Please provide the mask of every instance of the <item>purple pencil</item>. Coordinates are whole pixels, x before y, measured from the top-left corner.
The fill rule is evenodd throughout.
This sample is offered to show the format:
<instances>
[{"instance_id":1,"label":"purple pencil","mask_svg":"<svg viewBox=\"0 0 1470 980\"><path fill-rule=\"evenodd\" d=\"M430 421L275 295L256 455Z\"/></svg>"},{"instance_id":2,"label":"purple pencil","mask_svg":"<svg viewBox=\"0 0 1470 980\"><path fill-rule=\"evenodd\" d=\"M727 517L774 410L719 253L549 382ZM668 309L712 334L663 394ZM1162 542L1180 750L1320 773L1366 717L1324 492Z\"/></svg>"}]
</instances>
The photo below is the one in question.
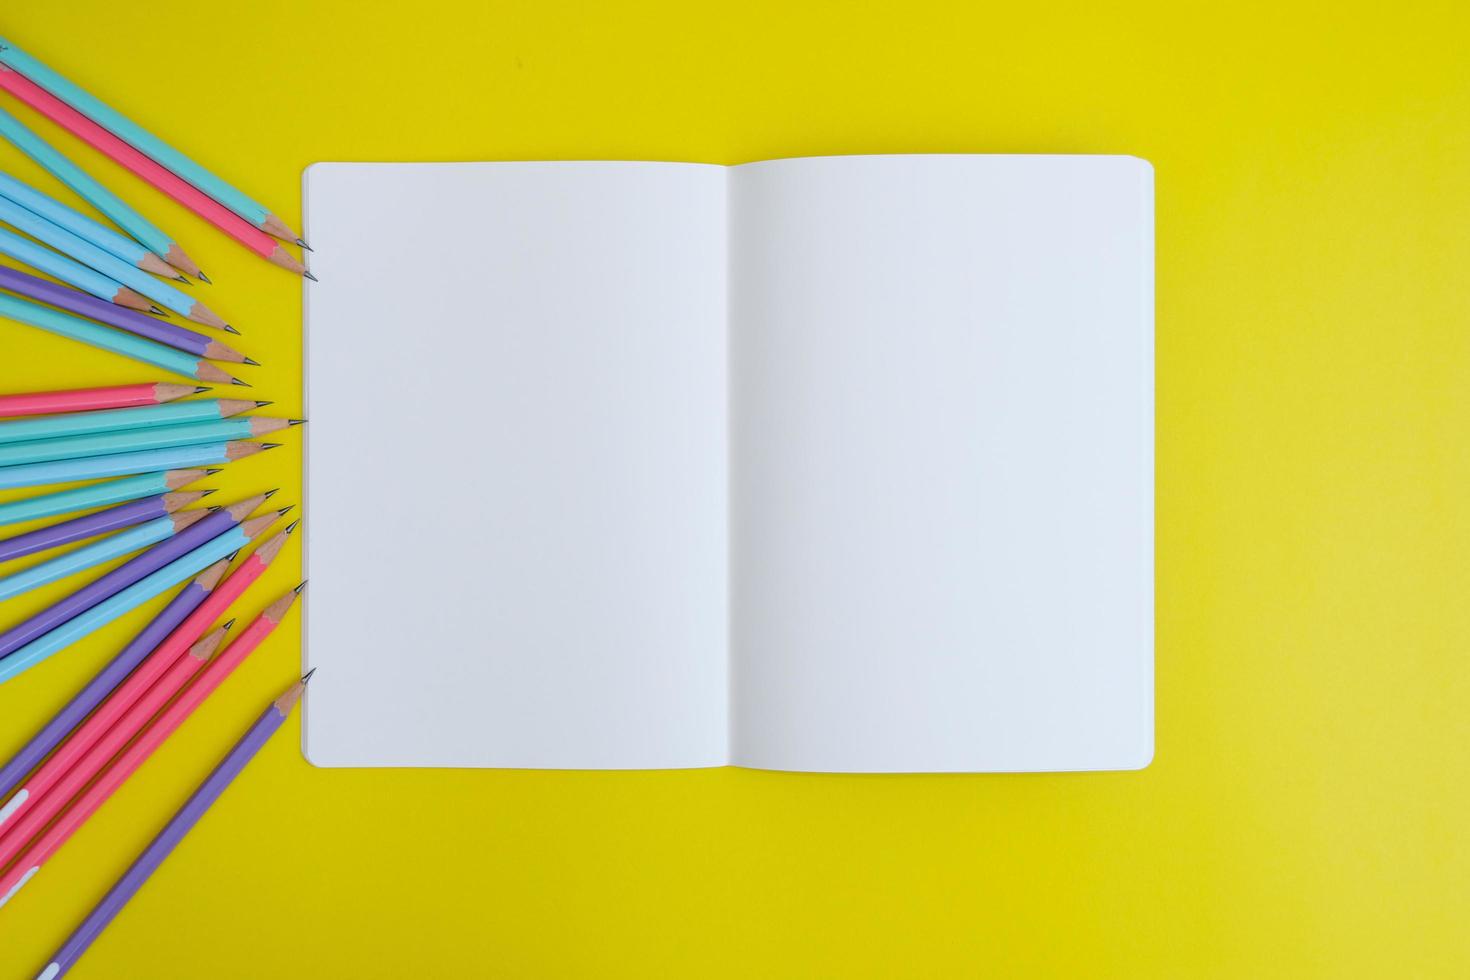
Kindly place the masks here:
<instances>
[{"instance_id":1,"label":"purple pencil","mask_svg":"<svg viewBox=\"0 0 1470 980\"><path fill-rule=\"evenodd\" d=\"M145 628L24 746L0 770L0 800L5 799L27 775L54 749L166 638L209 596L230 564L227 558L208 568L183 588Z\"/></svg>"},{"instance_id":2,"label":"purple pencil","mask_svg":"<svg viewBox=\"0 0 1470 980\"><path fill-rule=\"evenodd\" d=\"M250 364L256 363L232 348L197 332L100 299L70 287L52 282L8 267L0 267L0 287L73 313L93 319L204 358Z\"/></svg>"},{"instance_id":3,"label":"purple pencil","mask_svg":"<svg viewBox=\"0 0 1470 980\"><path fill-rule=\"evenodd\" d=\"M0 634L0 659L160 569L241 522L271 495L262 494L215 512L92 582L66 598L26 619Z\"/></svg>"},{"instance_id":4,"label":"purple pencil","mask_svg":"<svg viewBox=\"0 0 1470 980\"><path fill-rule=\"evenodd\" d=\"M277 698L255 722L225 758L206 779L52 958L39 977L50 980L67 973L86 950L204 815L225 790L281 727L300 699L312 673L308 673Z\"/></svg>"},{"instance_id":5,"label":"purple pencil","mask_svg":"<svg viewBox=\"0 0 1470 980\"><path fill-rule=\"evenodd\" d=\"M111 508L0 540L0 563L79 541L170 514L194 503L215 491L211 490L175 492L143 498Z\"/></svg>"}]
</instances>

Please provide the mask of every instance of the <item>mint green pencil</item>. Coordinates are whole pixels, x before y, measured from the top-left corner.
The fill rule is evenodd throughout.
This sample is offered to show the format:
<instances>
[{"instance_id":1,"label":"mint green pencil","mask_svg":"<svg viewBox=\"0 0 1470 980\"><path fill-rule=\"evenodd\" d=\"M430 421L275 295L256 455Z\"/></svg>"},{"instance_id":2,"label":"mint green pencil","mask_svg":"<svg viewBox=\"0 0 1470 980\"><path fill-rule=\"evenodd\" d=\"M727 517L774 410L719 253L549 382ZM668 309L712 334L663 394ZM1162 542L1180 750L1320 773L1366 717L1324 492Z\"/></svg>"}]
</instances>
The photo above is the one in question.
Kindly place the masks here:
<instances>
[{"instance_id":1,"label":"mint green pencil","mask_svg":"<svg viewBox=\"0 0 1470 980\"><path fill-rule=\"evenodd\" d=\"M248 439L280 430L301 422L282 418L242 417L203 422L142 428L128 431L97 433L0 445L0 467L6 467L181 447Z\"/></svg>"},{"instance_id":2,"label":"mint green pencil","mask_svg":"<svg viewBox=\"0 0 1470 980\"><path fill-rule=\"evenodd\" d=\"M214 422L269 405L269 401L209 398L195 401L180 401L157 405L75 412L60 415L0 420L0 445L37 440L200 422Z\"/></svg>"},{"instance_id":3,"label":"mint green pencil","mask_svg":"<svg viewBox=\"0 0 1470 980\"><path fill-rule=\"evenodd\" d=\"M148 249L162 258L170 265L188 274L197 274L198 268L169 236L33 132L12 115L0 108L0 134ZM0 64L10 52L0 51ZM7 42L0 38L0 48L4 48Z\"/></svg>"},{"instance_id":4,"label":"mint green pencil","mask_svg":"<svg viewBox=\"0 0 1470 980\"><path fill-rule=\"evenodd\" d=\"M6 65L124 141L260 229L276 237L291 240L303 245L296 233L265 207L54 71L4 38L0 36L0 64Z\"/></svg>"},{"instance_id":5,"label":"mint green pencil","mask_svg":"<svg viewBox=\"0 0 1470 980\"><path fill-rule=\"evenodd\" d=\"M177 490L202 478L220 472L216 467L159 471L96 483L81 487L0 503L0 526L41 519L82 510L104 507Z\"/></svg>"},{"instance_id":6,"label":"mint green pencil","mask_svg":"<svg viewBox=\"0 0 1470 980\"><path fill-rule=\"evenodd\" d=\"M118 532L94 542L7 576L0 576L0 600L5 600L67 577L78 572L135 552L170 537L206 516L211 511L197 509L176 512Z\"/></svg>"},{"instance_id":7,"label":"mint green pencil","mask_svg":"<svg viewBox=\"0 0 1470 980\"><path fill-rule=\"evenodd\" d=\"M163 282L63 227L5 197L0 196L0 221L32 237L118 283L195 322L219 329L227 329L227 324L201 302L176 287Z\"/></svg>"},{"instance_id":8,"label":"mint green pencil","mask_svg":"<svg viewBox=\"0 0 1470 980\"><path fill-rule=\"evenodd\" d=\"M103 326L91 321L45 306L0 293L0 315L118 354L160 367L177 374L198 380L247 385L206 360L144 338Z\"/></svg>"}]
</instances>

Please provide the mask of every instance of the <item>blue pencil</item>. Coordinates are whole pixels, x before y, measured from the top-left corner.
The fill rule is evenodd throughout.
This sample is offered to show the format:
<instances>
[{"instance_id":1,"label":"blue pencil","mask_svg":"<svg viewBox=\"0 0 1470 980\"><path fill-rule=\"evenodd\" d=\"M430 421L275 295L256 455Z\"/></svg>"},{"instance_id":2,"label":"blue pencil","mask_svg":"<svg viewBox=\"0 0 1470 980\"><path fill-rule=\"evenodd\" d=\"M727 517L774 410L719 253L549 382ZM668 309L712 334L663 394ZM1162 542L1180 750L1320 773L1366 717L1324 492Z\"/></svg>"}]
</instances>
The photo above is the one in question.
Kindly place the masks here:
<instances>
[{"instance_id":1,"label":"blue pencil","mask_svg":"<svg viewBox=\"0 0 1470 980\"><path fill-rule=\"evenodd\" d=\"M99 298L125 307L146 312L157 310L142 295L93 269L12 232L0 228L0 252L53 277Z\"/></svg>"},{"instance_id":2,"label":"blue pencil","mask_svg":"<svg viewBox=\"0 0 1470 980\"><path fill-rule=\"evenodd\" d=\"M235 526L153 573L0 659L0 683L8 681L84 637L246 545L278 518L278 514L267 514Z\"/></svg>"},{"instance_id":3,"label":"blue pencil","mask_svg":"<svg viewBox=\"0 0 1470 980\"><path fill-rule=\"evenodd\" d=\"M219 471L216 469L182 469L169 471L153 472L15 500L0 504L0 526L45 518L87 509L103 507L145 497L166 494Z\"/></svg>"},{"instance_id":4,"label":"blue pencil","mask_svg":"<svg viewBox=\"0 0 1470 980\"><path fill-rule=\"evenodd\" d=\"M79 481L106 477L184 468L204 467L233 461L274 447L279 444L234 441L74 459L0 468L0 489Z\"/></svg>"},{"instance_id":5,"label":"blue pencil","mask_svg":"<svg viewBox=\"0 0 1470 980\"><path fill-rule=\"evenodd\" d=\"M166 404L76 412L47 416L0 420L0 445L43 439L50 439L182 424L218 421L271 404L264 401L207 398L193 401L179 401Z\"/></svg>"},{"instance_id":6,"label":"blue pencil","mask_svg":"<svg viewBox=\"0 0 1470 980\"><path fill-rule=\"evenodd\" d=\"M128 237L66 206L8 174L0 172L0 196L62 227L135 267L150 273L183 279L182 275L172 268L160 257Z\"/></svg>"},{"instance_id":7,"label":"blue pencil","mask_svg":"<svg viewBox=\"0 0 1470 980\"><path fill-rule=\"evenodd\" d=\"M294 425L298 420L261 417L239 417L208 422L160 426L126 431L89 434L0 445L0 473L7 467L62 460L136 452L245 439L268 434Z\"/></svg>"},{"instance_id":8,"label":"blue pencil","mask_svg":"<svg viewBox=\"0 0 1470 980\"><path fill-rule=\"evenodd\" d=\"M59 225L19 205L8 198L0 197L0 220L48 245L114 281L196 322L219 329L225 329L227 324L194 297L169 284L160 281Z\"/></svg>"},{"instance_id":9,"label":"blue pencil","mask_svg":"<svg viewBox=\"0 0 1470 980\"><path fill-rule=\"evenodd\" d=\"M208 510L186 510L164 516L118 532L93 543L7 576L0 577L0 600L5 600L59 580L81 571L129 554L162 541L206 516Z\"/></svg>"}]
</instances>

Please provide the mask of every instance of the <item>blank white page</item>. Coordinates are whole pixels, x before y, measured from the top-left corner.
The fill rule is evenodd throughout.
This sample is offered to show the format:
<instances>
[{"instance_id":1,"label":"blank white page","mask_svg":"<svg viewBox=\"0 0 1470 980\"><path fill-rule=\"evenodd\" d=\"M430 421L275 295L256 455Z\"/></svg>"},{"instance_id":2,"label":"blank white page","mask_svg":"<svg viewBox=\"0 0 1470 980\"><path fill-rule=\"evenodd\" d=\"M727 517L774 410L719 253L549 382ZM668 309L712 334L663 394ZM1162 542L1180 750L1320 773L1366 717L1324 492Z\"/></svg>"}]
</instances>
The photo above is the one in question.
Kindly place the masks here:
<instances>
[{"instance_id":1,"label":"blank white page","mask_svg":"<svg viewBox=\"0 0 1470 980\"><path fill-rule=\"evenodd\" d=\"M803 159L747 164L731 173L732 598L733 762L782 769L858 771L1072 770L1142 768L1152 756L1152 170L1144 161L1127 157L894 156Z\"/></svg>"},{"instance_id":2,"label":"blank white page","mask_svg":"<svg viewBox=\"0 0 1470 980\"><path fill-rule=\"evenodd\" d=\"M631 768L721 765L727 754L726 169L716 166L641 163L329 164L311 166L305 178L306 219L318 284L308 284L308 460L306 660L317 671L306 699L304 750L316 765Z\"/></svg>"}]
</instances>

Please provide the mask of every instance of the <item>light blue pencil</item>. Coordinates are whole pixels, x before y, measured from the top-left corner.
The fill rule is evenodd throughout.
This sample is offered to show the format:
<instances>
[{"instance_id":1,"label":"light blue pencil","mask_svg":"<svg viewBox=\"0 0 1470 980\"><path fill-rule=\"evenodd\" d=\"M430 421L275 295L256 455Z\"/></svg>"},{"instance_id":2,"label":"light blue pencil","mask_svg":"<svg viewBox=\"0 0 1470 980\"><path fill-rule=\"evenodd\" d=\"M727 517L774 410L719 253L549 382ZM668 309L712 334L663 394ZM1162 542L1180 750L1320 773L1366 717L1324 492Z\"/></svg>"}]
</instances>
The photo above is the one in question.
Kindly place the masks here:
<instances>
[{"instance_id":1,"label":"light blue pencil","mask_svg":"<svg viewBox=\"0 0 1470 980\"><path fill-rule=\"evenodd\" d=\"M268 209L57 73L4 38L0 36L0 61L149 157L257 227L276 237L301 242L296 234Z\"/></svg>"},{"instance_id":2,"label":"light blue pencil","mask_svg":"<svg viewBox=\"0 0 1470 980\"><path fill-rule=\"evenodd\" d=\"M210 511L197 509L176 512L121 531L98 541L7 576L0 577L0 602L103 563L135 552L172 536L205 516Z\"/></svg>"},{"instance_id":3,"label":"light blue pencil","mask_svg":"<svg viewBox=\"0 0 1470 980\"><path fill-rule=\"evenodd\" d=\"M0 473L6 467L98 456L154 450L251 438L275 432L300 422L281 418L243 417L195 423L150 427L128 431L97 433L0 445Z\"/></svg>"},{"instance_id":4,"label":"light blue pencil","mask_svg":"<svg viewBox=\"0 0 1470 980\"><path fill-rule=\"evenodd\" d=\"M259 401L209 398L195 401L179 401L158 405L76 412L59 415L0 420L0 445L36 440L202 422L212 422L271 404L267 401Z\"/></svg>"},{"instance_id":5,"label":"light blue pencil","mask_svg":"<svg viewBox=\"0 0 1470 980\"><path fill-rule=\"evenodd\" d=\"M0 468L0 489L69 482L173 469L205 467L232 461L272 448L278 444L235 441L91 457Z\"/></svg>"},{"instance_id":6,"label":"light blue pencil","mask_svg":"<svg viewBox=\"0 0 1470 980\"><path fill-rule=\"evenodd\" d=\"M0 108L0 134L148 249L184 272L196 267L169 236L12 116ZM6 43L0 38L0 47Z\"/></svg>"},{"instance_id":7,"label":"light blue pencil","mask_svg":"<svg viewBox=\"0 0 1470 980\"><path fill-rule=\"evenodd\" d=\"M66 206L8 174L0 172L0 196L64 228L133 266L147 272L181 279L185 278L162 259L132 239Z\"/></svg>"},{"instance_id":8,"label":"light blue pencil","mask_svg":"<svg viewBox=\"0 0 1470 980\"><path fill-rule=\"evenodd\" d=\"M216 561L240 550L278 518L278 513L271 513L236 525L187 554L0 659L0 683L5 682L48 658L71 644L196 574Z\"/></svg>"},{"instance_id":9,"label":"light blue pencil","mask_svg":"<svg viewBox=\"0 0 1470 980\"><path fill-rule=\"evenodd\" d=\"M129 308L146 312L156 310L144 297L120 283L87 266L10 231L0 229L0 252L101 299Z\"/></svg>"},{"instance_id":10,"label":"light blue pencil","mask_svg":"<svg viewBox=\"0 0 1470 980\"><path fill-rule=\"evenodd\" d=\"M206 359L132 334L102 326L92 321L0 292L0 317L5 317L118 354L160 367L173 373L198 380L245 385ZM9 234L0 230L0 251L4 250L3 239Z\"/></svg>"},{"instance_id":11,"label":"light blue pencil","mask_svg":"<svg viewBox=\"0 0 1470 980\"><path fill-rule=\"evenodd\" d=\"M30 497L0 504L0 526L41 519L77 511L108 506L177 490L219 470L194 468L148 473Z\"/></svg>"},{"instance_id":12,"label":"light blue pencil","mask_svg":"<svg viewBox=\"0 0 1470 980\"><path fill-rule=\"evenodd\" d=\"M228 325L200 302L172 285L162 282L60 226L4 197L0 197L0 222L4 222L113 280L196 322L221 329Z\"/></svg>"}]
</instances>

